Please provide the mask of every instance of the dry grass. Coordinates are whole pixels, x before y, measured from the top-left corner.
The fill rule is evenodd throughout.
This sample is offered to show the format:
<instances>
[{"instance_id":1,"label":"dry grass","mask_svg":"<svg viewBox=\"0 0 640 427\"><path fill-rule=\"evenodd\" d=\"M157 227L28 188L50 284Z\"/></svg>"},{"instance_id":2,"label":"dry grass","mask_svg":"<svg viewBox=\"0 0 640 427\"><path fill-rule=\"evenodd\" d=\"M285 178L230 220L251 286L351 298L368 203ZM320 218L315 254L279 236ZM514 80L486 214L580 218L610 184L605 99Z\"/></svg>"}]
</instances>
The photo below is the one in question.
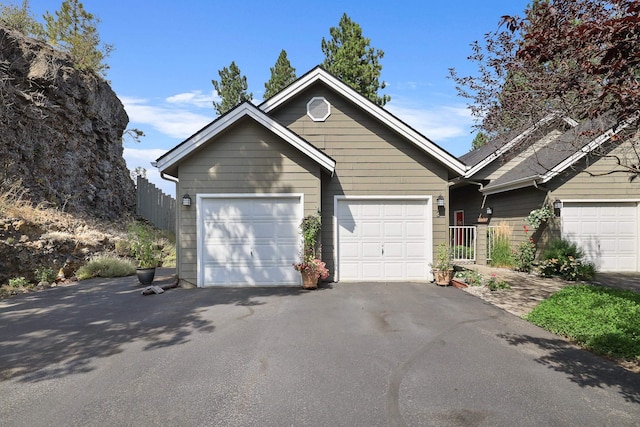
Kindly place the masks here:
<instances>
[{"instance_id":1,"label":"dry grass","mask_svg":"<svg viewBox=\"0 0 640 427\"><path fill-rule=\"evenodd\" d=\"M47 206L44 202L34 206L28 196L28 190L24 189L20 180L12 183L5 181L0 184L0 217L15 219L36 226L44 231L42 238L55 241L63 241L73 239L81 243L90 244L97 241L101 241L109 237L124 237L126 225L110 224L102 223L94 219L80 217L72 215L57 208Z\"/></svg>"}]
</instances>

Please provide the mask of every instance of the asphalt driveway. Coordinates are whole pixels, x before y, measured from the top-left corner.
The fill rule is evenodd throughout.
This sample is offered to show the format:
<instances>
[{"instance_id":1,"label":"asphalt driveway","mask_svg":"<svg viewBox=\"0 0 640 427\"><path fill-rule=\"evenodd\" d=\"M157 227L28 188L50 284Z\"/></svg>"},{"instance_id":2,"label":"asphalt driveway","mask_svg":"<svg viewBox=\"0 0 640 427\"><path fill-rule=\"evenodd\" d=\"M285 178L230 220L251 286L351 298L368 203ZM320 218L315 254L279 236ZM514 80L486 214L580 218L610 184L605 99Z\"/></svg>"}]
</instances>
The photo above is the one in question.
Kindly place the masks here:
<instances>
[{"instance_id":1,"label":"asphalt driveway","mask_svg":"<svg viewBox=\"0 0 640 427\"><path fill-rule=\"evenodd\" d=\"M312 291L290 288L168 290L164 295L141 296L134 277L117 280L95 280L0 301L0 425L14 426L167 425L196 426L403 426L510 426L637 425L640 418L640 377L581 350L520 319L455 288L440 288L430 284L346 284Z\"/></svg>"}]
</instances>

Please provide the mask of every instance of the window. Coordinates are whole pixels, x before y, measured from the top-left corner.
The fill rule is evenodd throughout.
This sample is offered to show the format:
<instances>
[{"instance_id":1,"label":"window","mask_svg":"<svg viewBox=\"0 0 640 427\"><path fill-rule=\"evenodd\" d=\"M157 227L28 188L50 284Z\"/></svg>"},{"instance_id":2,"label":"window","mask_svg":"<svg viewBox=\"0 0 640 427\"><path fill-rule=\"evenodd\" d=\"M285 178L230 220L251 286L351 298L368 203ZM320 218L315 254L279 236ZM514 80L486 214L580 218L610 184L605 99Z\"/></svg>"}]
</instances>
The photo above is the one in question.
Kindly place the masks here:
<instances>
[{"instance_id":1,"label":"window","mask_svg":"<svg viewBox=\"0 0 640 427\"><path fill-rule=\"evenodd\" d=\"M331 107L328 101L323 97L313 97L307 104L307 115L314 121L324 121L330 116L331 112Z\"/></svg>"}]
</instances>

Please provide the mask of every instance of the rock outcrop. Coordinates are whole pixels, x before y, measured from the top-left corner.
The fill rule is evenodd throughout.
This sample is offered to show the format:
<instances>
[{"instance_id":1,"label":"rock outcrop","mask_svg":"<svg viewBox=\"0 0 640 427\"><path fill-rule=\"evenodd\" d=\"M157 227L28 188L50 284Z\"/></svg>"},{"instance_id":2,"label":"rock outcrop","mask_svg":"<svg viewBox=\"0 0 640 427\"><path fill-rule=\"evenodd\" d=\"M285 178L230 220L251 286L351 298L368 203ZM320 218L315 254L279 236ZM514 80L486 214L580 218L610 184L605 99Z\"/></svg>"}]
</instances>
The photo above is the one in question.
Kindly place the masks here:
<instances>
[{"instance_id":1,"label":"rock outcrop","mask_svg":"<svg viewBox=\"0 0 640 427\"><path fill-rule=\"evenodd\" d=\"M52 48L45 43L24 36L17 32L0 27L0 182L21 180L28 197L35 205L40 203L74 213L82 213L96 218L115 219L135 210L135 190L123 157L122 135L128 123L128 117L120 101L107 82L94 73L76 70L69 56Z\"/></svg>"}]
</instances>

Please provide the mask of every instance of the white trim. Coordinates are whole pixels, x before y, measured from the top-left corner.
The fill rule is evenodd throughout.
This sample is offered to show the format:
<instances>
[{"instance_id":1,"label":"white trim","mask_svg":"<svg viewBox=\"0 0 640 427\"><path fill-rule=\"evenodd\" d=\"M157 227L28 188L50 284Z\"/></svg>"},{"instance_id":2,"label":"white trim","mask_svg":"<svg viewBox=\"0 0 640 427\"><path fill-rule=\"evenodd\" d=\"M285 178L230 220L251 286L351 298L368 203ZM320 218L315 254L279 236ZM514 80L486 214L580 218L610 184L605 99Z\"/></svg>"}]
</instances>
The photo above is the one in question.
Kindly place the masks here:
<instances>
[{"instance_id":1,"label":"white trim","mask_svg":"<svg viewBox=\"0 0 640 427\"><path fill-rule=\"evenodd\" d=\"M640 203L640 198L624 199L564 199L558 198L563 204L566 203Z\"/></svg>"},{"instance_id":2,"label":"white trim","mask_svg":"<svg viewBox=\"0 0 640 427\"><path fill-rule=\"evenodd\" d=\"M228 113L215 120L179 145L157 160L157 167L162 172L169 168L222 132L228 127L240 119L246 116L250 117L270 131L315 161L332 174L335 170L336 162L325 154L270 117L265 114L251 103L245 102Z\"/></svg>"},{"instance_id":3,"label":"white trim","mask_svg":"<svg viewBox=\"0 0 640 427\"><path fill-rule=\"evenodd\" d=\"M427 238L431 240L427 246L427 252L426 256L428 262L433 260L433 195L410 195L406 196L392 195L352 195L348 196L342 195L334 195L333 219L333 254L334 276L334 281L338 283L340 279L339 272L339 264L338 260L339 256L338 225L338 206L340 201L351 200L373 201L377 200L384 201L398 201L405 200L409 201L416 200L423 200L427 202L427 210L429 217L427 220ZM431 270L427 268L427 281L432 280L429 276Z\"/></svg>"},{"instance_id":4,"label":"white trim","mask_svg":"<svg viewBox=\"0 0 640 427\"><path fill-rule=\"evenodd\" d=\"M203 235L202 231L204 227L204 216L201 211L202 203L203 199L233 199L286 198L299 199L298 216L304 218L304 193L213 193L196 193L196 241L197 245L196 250L196 275L197 279L196 283L197 287L204 287L203 251Z\"/></svg>"},{"instance_id":5,"label":"white trim","mask_svg":"<svg viewBox=\"0 0 640 427\"><path fill-rule=\"evenodd\" d=\"M529 128L490 154L477 164L472 167L465 173L465 177L469 178L471 177L510 149L516 144L539 128L540 125L545 125L558 117L558 113L550 113L533 126Z\"/></svg>"},{"instance_id":6,"label":"white trim","mask_svg":"<svg viewBox=\"0 0 640 427\"><path fill-rule=\"evenodd\" d=\"M602 134L585 146L553 168L541 176L541 182L546 183L575 163L597 148L612 137L631 125L638 117L634 116L615 128L611 128Z\"/></svg>"},{"instance_id":7,"label":"white trim","mask_svg":"<svg viewBox=\"0 0 640 427\"><path fill-rule=\"evenodd\" d=\"M536 181L540 177L536 175L519 179L515 181L508 182L500 185L486 187L480 190L484 195L490 195L504 192L522 188L535 185Z\"/></svg>"},{"instance_id":8,"label":"white trim","mask_svg":"<svg viewBox=\"0 0 640 427\"><path fill-rule=\"evenodd\" d=\"M466 165L440 147L384 109L375 104L321 68L317 67L278 93L261 104L259 108L267 114L313 84L319 81L331 88L372 116L411 142L420 149L434 158L455 172L464 175L466 169Z\"/></svg>"},{"instance_id":9,"label":"white trim","mask_svg":"<svg viewBox=\"0 0 640 427\"><path fill-rule=\"evenodd\" d=\"M324 122L331 114L331 104L323 97L313 97L312 99L307 102L306 106L307 110L307 116L311 118L314 122ZM327 113L321 117L314 117L311 112L310 110L310 106L315 100L319 100L323 102L327 107Z\"/></svg>"}]
</instances>

